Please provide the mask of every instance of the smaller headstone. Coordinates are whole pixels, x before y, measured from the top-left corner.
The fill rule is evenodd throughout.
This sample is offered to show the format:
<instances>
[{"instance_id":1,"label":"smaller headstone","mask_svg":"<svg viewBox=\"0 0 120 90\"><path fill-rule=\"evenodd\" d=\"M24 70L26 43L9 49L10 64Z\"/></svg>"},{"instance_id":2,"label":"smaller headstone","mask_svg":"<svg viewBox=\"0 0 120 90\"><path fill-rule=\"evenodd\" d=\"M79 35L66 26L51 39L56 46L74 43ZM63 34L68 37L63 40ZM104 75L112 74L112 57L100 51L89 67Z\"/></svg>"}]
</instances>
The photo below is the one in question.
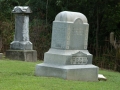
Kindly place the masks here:
<instances>
[{"instance_id":1,"label":"smaller headstone","mask_svg":"<svg viewBox=\"0 0 120 90\"><path fill-rule=\"evenodd\" d=\"M6 53L6 57L10 59L20 60L27 61L37 61L37 54L36 50L33 50L33 46L29 39L29 14L32 12L29 6L15 6L13 10L12 9L12 13L16 14L15 15L15 31L14 40L15 41L11 42L10 46L10 50L7 50Z\"/></svg>"},{"instance_id":2,"label":"smaller headstone","mask_svg":"<svg viewBox=\"0 0 120 90\"><path fill-rule=\"evenodd\" d=\"M15 16L15 33L14 40L15 41L11 42L10 47L10 49L17 50L15 49L22 50L32 50L33 46L32 48L32 44L29 40L29 15L31 12L30 8L27 6L21 7L23 6L16 6L12 11L13 14L14 12Z\"/></svg>"}]
</instances>

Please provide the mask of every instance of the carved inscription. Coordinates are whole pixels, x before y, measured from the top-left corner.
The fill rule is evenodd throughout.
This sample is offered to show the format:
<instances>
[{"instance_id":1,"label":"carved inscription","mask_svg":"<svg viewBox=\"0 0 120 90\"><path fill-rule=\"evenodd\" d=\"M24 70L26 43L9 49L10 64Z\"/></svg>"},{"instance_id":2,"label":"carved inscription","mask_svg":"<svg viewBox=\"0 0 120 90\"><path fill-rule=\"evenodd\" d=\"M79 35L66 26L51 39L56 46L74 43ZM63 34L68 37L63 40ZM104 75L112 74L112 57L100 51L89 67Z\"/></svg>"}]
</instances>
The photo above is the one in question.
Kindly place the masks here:
<instances>
[{"instance_id":1,"label":"carved inscription","mask_svg":"<svg viewBox=\"0 0 120 90\"><path fill-rule=\"evenodd\" d=\"M87 64L88 60L87 57L74 57L76 56L72 57L71 64L76 65L80 65L83 64L81 65Z\"/></svg>"}]
</instances>

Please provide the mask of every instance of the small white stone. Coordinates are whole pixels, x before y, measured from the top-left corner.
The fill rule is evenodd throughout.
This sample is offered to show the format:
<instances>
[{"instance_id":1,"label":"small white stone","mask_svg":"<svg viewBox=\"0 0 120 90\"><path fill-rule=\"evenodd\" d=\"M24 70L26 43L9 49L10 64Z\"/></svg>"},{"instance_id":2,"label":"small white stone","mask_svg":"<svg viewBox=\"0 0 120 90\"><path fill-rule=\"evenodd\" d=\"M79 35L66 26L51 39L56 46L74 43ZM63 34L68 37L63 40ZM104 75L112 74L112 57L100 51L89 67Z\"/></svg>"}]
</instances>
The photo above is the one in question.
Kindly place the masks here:
<instances>
[{"instance_id":1,"label":"small white stone","mask_svg":"<svg viewBox=\"0 0 120 90\"><path fill-rule=\"evenodd\" d=\"M106 81L108 79L106 77L101 74L98 74L98 79L99 81L102 80Z\"/></svg>"}]
</instances>

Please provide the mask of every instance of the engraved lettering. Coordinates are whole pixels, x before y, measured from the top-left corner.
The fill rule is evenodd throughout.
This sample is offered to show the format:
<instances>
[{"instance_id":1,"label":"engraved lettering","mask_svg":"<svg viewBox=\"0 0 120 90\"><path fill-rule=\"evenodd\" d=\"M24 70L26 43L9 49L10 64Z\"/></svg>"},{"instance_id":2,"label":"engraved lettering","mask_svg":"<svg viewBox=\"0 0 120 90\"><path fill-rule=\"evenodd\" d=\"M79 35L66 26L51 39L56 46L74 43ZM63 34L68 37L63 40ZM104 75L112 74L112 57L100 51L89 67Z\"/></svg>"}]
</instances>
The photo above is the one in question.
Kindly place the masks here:
<instances>
[{"instance_id":1,"label":"engraved lettering","mask_svg":"<svg viewBox=\"0 0 120 90\"><path fill-rule=\"evenodd\" d=\"M78 65L83 64L81 65L86 64L87 64L88 60L87 57L74 57L76 56L72 57L71 64L75 64Z\"/></svg>"}]
</instances>

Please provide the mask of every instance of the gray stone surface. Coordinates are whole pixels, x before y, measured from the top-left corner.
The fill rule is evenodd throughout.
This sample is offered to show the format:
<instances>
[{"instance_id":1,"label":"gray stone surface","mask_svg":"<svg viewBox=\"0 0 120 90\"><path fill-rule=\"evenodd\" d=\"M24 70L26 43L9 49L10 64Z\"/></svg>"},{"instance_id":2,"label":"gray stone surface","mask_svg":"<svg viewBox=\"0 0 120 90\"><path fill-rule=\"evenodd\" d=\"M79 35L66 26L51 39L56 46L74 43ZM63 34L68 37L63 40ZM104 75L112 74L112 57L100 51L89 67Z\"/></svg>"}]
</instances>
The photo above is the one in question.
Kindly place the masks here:
<instances>
[{"instance_id":1,"label":"gray stone surface","mask_svg":"<svg viewBox=\"0 0 120 90\"><path fill-rule=\"evenodd\" d=\"M7 50L6 53L6 57L10 59L18 60L29 61L37 61L37 53L34 49L33 51L33 46L29 39L29 15L32 11L31 10L28 6L15 6L13 10L12 9L12 13L16 14L15 15L15 32L14 39L10 44L10 50Z\"/></svg>"},{"instance_id":2,"label":"gray stone surface","mask_svg":"<svg viewBox=\"0 0 120 90\"><path fill-rule=\"evenodd\" d=\"M12 13L17 13L15 14L20 13L32 13L32 12L29 6L15 6L13 10L12 9Z\"/></svg>"},{"instance_id":3,"label":"gray stone surface","mask_svg":"<svg viewBox=\"0 0 120 90\"><path fill-rule=\"evenodd\" d=\"M56 77L73 80L93 81L98 81L98 67L94 65L92 65L92 58L93 58L92 54L89 53L87 49L88 41L88 31L89 25L87 22L87 18L82 13L74 12L64 11L62 12L61 12L56 16L54 22L53 20L52 36L51 49L50 47L49 51L44 54L44 62L41 64L36 65L35 75L40 76L51 76Z\"/></svg>"},{"instance_id":4,"label":"gray stone surface","mask_svg":"<svg viewBox=\"0 0 120 90\"><path fill-rule=\"evenodd\" d=\"M32 44L29 40L29 15L27 14L31 13L31 11L29 7L28 6L20 7L22 6L18 6L14 7L14 8L12 12L15 13L15 31L14 40L15 41L11 42L10 47L10 49L19 50L32 50L33 49L33 45Z\"/></svg>"},{"instance_id":5,"label":"gray stone surface","mask_svg":"<svg viewBox=\"0 0 120 90\"><path fill-rule=\"evenodd\" d=\"M6 58L8 58L14 60L19 60L24 61L33 62L37 61L37 54L36 50L7 50L6 53Z\"/></svg>"},{"instance_id":6,"label":"gray stone surface","mask_svg":"<svg viewBox=\"0 0 120 90\"><path fill-rule=\"evenodd\" d=\"M87 19L83 14L74 12L66 12L66 11L59 13L56 17L54 22L53 20L52 37L52 42L51 47L54 48L58 49L75 50L83 50L87 49L88 33L88 28L89 26L87 22Z\"/></svg>"},{"instance_id":7,"label":"gray stone surface","mask_svg":"<svg viewBox=\"0 0 120 90\"><path fill-rule=\"evenodd\" d=\"M49 51L44 54L44 63L46 63L58 65L82 65L91 64L92 62L92 55L87 51L89 50L64 50L52 49L52 47Z\"/></svg>"},{"instance_id":8,"label":"gray stone surface","mask_svg":"<svg viewBox=\"0 0 120 90\"><path fill-rule=\"evenodd\" d=\"M49 64L44 63L40 64L37 64L36 67L35 75L40 76L52 77L56 77L70 80L74 80L89 81L98 81L98 76L96 74L98 73L98 69L96 69L97 67L93 65L59 65Z\"/></svg>"}]
</instances>

